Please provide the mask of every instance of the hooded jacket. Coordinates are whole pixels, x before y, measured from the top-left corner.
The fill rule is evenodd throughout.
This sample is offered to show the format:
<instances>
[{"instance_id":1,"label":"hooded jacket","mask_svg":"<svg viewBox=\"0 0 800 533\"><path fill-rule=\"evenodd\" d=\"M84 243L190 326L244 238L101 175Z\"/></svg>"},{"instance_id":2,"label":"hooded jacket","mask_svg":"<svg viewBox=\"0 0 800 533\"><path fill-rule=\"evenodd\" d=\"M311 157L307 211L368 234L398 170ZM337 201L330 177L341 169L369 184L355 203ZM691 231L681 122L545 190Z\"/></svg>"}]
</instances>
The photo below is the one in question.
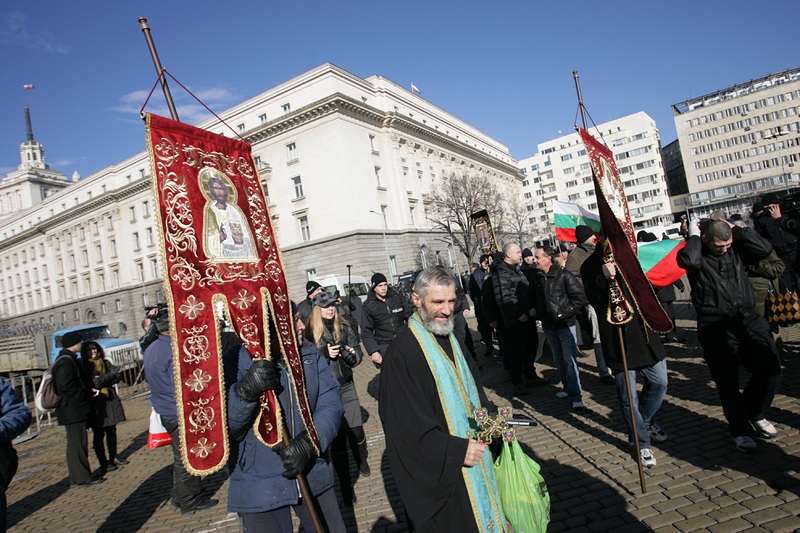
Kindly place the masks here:
<instances>
[{"instance_id":1,"label":"hooded jacket","mask_svg":"<svg viewBox=\"0 0 800 533\"><path fill-rule=\"evenodd\" d=\"M300 496L296 480L283 478L282 474L285 470L280 456L256 437L252 427L258 413L259 402L245 402L238 397L232 386L228 388L228 421L231 438L231 455L229 461L230 477L228 499L228 511L242 513L259 513L298 503ZM304 339L300 353L308 401L323 453L309 464L304 473L313 494L318 495L332 487L334 483L333 469L328 449L336 435L344 412L342 405L340 388L323 357L314 345ZM295 436L305 430L287 374L282 368L280 374L281 385L276 391L291 436ZM226 355L226 360L233 351L232 358L236 361L226 361L226 382L241 380L252 365L252 360L247 350L241 347L238 352L231 350Z\"/></svg>"}]
</instances>

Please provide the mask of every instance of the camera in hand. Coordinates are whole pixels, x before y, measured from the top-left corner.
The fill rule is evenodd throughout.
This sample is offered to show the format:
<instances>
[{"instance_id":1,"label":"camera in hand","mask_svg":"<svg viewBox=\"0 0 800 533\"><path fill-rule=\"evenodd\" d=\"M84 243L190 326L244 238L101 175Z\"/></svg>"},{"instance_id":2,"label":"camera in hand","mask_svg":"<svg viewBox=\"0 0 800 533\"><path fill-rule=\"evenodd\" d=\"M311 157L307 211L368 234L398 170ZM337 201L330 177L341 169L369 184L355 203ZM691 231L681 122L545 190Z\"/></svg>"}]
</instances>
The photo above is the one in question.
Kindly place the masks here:
<instances>
[{"instance_id":1,"label":"camera in hand","mask_svg":"<svg viewBox=\"0 0 800 533\"><path fill-rule=\"evenodd\" d=\"M788 217L795 219L800 218L800 193L795 193L783 197L779 200L782 215Z\"/></svg>"},{"instance_id":2,"label":"camera in hand","mask_svg":"<svg viewBox=\"0 0 800 533\"><path fill-rule=\"evenodd\" d=\"M157 321L161 317L168 314L168 307L166 302L162 303L159 303L155 306L145 306L145 317ZM157 309L156 313L151 315L150 312L155 309Z\"/></svg>"}]
</instances>

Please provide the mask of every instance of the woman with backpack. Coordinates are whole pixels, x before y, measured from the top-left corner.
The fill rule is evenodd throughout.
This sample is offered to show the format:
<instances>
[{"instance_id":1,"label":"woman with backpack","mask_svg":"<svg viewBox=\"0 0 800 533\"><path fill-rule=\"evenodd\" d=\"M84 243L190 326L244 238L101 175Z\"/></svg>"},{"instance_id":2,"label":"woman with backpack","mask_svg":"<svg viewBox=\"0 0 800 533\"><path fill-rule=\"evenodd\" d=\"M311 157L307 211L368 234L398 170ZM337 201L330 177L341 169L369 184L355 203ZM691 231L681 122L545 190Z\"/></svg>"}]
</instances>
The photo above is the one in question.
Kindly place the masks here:
<instances>
[{"instance_id":1,"label":"woman with backpack","mask_svg":"<svg viewBox=\"0 0 800 533\"><path fill-rule=\"evenodd\" d=\"M119 371L105 356L102 348L97 342L91 342L84 343L81 352L81 357L86 367L86 374L91 376L94 387L98 392L92 397L94 412L90 424L93 434L93 447L103 475L108 471L115 471L118 467L129 463L117 457L117 444L116 425L126 419L121 400L112 386L121 381L122 377ZM105 452L104 439L108 450L108 457Z\"/></svg>"}]
</instances>

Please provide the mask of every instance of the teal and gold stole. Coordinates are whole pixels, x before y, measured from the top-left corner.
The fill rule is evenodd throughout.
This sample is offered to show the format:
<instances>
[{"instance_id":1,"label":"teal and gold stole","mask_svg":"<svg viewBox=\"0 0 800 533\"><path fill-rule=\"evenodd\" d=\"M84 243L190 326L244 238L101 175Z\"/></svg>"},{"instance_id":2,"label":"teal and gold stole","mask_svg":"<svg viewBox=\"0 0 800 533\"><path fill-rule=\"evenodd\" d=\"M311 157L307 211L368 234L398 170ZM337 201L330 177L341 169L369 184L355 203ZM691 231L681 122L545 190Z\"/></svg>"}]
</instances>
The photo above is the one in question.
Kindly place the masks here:
<instances>
[{"instance_id":1,"label":"teal and gold stole","mask_svg":"<svg viewBox=\"0 0 800 533\"><path fill-rule=\"evenodd\" d=\"M439 396L451 435L467 438L471 429L470 418L474 410L481 407L476 385L456 338L452 333L448 336L454 355L454 363L444 352L432 333L425 329L418 312L409 319L409 327L423 349L426 360L436 382ZM462 467L462 474L467 488L476 522L482 532L503 533L505 520L502 512L490 454L484 454L482 459L475 467Z\"/></svg>"}]
</instances>

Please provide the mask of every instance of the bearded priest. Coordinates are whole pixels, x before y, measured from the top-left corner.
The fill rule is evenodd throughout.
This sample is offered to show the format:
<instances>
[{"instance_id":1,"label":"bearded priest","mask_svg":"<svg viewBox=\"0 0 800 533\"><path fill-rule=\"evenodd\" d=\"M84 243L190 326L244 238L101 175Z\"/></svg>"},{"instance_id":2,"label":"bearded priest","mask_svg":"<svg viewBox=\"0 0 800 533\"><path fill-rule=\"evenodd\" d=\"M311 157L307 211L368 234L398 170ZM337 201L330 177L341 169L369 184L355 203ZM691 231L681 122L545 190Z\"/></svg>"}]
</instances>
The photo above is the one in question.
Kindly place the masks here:
<instances>
[{"instance_id":1,"label":"bearded priest","mask_svg":"<svg viewBox=\"0 0 800 533\"><path fill-rule=\"evenodd\" d=\"M454 280L443 268L429 268L419 273L413 288L412 297L416 311L409 320L409 326L399 333L386 351L380 376L379 411L385 434L389 462L410 522L410 530L416 532L504 532L505 524L492 467L492 458L486 444L470 438L468 433L476 428L472 413L483 406L495 410L488 400L481 385L477 365L471 357L464 357L465 350L453 334L456 289Z\"/></svg>"}]
</instances>

